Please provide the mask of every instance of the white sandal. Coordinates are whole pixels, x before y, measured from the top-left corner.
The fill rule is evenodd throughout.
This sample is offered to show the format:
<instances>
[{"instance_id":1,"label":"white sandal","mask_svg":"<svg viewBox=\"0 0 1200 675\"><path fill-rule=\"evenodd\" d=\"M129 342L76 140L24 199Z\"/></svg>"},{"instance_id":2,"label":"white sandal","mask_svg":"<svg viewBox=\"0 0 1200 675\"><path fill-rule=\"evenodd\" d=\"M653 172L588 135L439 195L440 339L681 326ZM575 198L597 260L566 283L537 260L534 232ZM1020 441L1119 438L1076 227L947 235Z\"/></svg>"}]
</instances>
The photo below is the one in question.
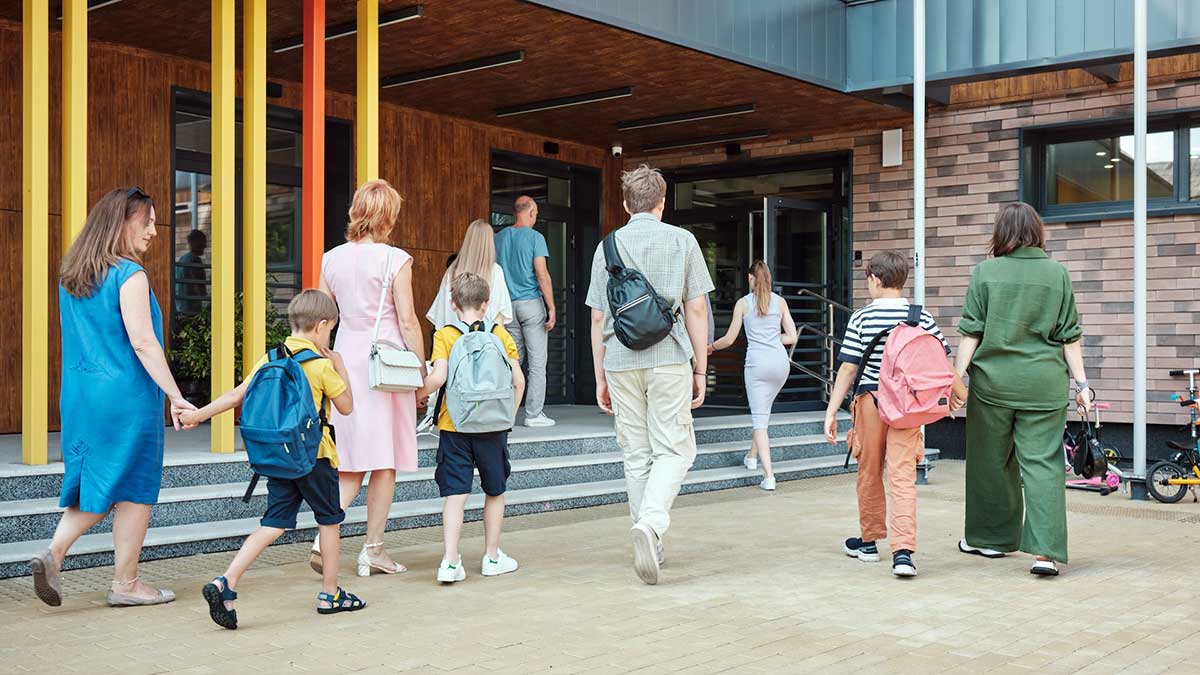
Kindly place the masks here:
<instances>
[{"instance_id":1,"label":"white sandal","mask_svg":"<svg viewBox=\"0 0 1200 675\"><path fill-rule=\"evenodd\" d=\"M1051 560L1035 560L1030 572L1035 575L1042 576L1059 576L1059 571L1055 562Z\"/></svg>"},{"instance_id":2,"label":"white sandal","mask_svg":"<svg viewBox=\"0 0 1200 675\"><path fill-rule=\"evenodd\" d=\"M371 544L365 544L357 559L357 575L360 577L370 577L372 570L377 570L385 574L396 574L406 572L407 568L403 565L395 561L390 561L391 565L382 565L372 562L369 558L367 549L380 548L384 547L384 541Z\"/></svg>"}]
</instances>

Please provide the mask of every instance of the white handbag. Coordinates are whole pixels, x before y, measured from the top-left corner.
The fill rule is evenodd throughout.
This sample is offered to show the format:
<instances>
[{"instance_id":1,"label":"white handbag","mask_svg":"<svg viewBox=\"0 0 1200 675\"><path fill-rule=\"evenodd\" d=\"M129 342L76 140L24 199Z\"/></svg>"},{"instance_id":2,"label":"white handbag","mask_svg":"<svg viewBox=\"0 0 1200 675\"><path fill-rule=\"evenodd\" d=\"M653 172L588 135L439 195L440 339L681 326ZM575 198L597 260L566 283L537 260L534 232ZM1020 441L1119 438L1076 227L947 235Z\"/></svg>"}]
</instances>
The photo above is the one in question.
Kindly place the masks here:
<instances>
[{"instance_id":1,"label":"white handbag","mask_svg":"<svg viewBox=\"0 0 1200 675\"><path fill-rule=\"evenodd\" d=\"M379 339L379 329L386 295L390 287L392 251L389 251L384 281L381 291L370 352L368 359L368 377L370 390L393 392L408 392L418 390L422 385L421 362L415 353L389 341Z\"/></svg>"}]
</instances>

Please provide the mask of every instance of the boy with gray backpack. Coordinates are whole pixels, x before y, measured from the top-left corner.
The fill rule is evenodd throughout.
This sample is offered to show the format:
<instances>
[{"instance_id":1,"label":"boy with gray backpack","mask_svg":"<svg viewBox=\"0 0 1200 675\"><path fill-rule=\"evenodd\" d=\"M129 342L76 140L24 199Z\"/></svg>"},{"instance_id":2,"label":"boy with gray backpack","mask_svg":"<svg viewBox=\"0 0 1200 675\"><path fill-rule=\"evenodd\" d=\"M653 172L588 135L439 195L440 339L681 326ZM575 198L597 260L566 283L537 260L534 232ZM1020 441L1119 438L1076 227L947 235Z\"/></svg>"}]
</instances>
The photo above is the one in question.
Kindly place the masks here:
<instances>
[{"instance_id":1,"label":"boy with gray backpack","mask_svg":"<svg viewBox=\"0 0 1200 675\"><path fill-rule=\"evenodd\" d=\"M504 512L504 495L510 470L507 441L525 385L515 341L504 326L484 320L490 291L488 283L475 274L462 274L451 283L451 303L458 320L435 332L431 356L432 368L417 396L419 400L442 388L435 405L439 435L435 480L444 499L443 522L445 552L437 574L438 582L453 583L467 578L458 549L466 503L471 491L476 468L485 497L483 513L486 551L481 565L482 576L496 576L516 571L519 564L499 548Z\"/></svg>"}]
</instances>

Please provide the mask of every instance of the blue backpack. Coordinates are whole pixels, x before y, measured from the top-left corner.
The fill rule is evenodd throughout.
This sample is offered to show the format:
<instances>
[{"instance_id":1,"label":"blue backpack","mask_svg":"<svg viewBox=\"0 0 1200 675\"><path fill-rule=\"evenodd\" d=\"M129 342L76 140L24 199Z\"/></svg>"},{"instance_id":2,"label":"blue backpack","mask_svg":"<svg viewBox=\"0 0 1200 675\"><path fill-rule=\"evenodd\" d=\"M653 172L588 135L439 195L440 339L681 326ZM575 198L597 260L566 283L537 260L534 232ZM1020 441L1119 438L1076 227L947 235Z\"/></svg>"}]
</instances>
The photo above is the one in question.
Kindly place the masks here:
<instances>
[{"instance_id":1,"label":"blue backpack","mask_svg":"<svg viewBox=\"0 0 1200 675\"><path fill-rule=\"evenodd\" d=\"M246 390L241 414L241 433L254 475L242 501L249 502L260 476L287 479L301 478L311 473L315 465L324 427L332 429L326 418L326 397L322 397L320 411L315 407L310 384L300 364L323 357L306 348L293 354L282 345L268 352L268 361L253 376Z\"/></svg>"}]
</instances>

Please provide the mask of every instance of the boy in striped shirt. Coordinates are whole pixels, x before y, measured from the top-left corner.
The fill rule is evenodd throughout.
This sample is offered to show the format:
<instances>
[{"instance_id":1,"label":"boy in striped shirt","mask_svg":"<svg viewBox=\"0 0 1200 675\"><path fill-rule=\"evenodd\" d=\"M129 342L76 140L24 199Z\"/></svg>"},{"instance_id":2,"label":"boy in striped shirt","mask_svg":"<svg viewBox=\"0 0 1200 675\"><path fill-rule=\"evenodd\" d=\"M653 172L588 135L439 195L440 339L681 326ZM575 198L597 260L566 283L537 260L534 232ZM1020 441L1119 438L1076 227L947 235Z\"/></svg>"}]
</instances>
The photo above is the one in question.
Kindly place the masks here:
<instances>
[{"instance_id":1,"label":"boy in striped shirt","mask_svg":"<svg viewBox=\"0 0 1200 675\"><path fill-rule=\"evenodd\" d=\"M876 539L888 537L893 554L893 574L907 578L917 574L913 556L916 546L916 467L925 453L921 428L903 429L890 428L879 416L874 393L877 389L885 339L869 354L863 354L876 336L906 320L910 303L902 295L908 276L908 260L897 251L885 251L872 256L866 268L868 288L872 303L854 312L849 321L839 356L840 365L825 417L825 434L830 443L836 443L838 410L862 366L862 376L851 404L851 429L846 440L858 462L857 489L861 536L845 540L844 553L865 562L879 562ZM949 356L950 350L936 322L928 312L922 311L919 326L942 341ZM966 388L956 374L950 408L956 411L966 400ZM887 483L892 502L889 513L883 482L885 464L887 468Z\"/></svg>"}]
</instances>

